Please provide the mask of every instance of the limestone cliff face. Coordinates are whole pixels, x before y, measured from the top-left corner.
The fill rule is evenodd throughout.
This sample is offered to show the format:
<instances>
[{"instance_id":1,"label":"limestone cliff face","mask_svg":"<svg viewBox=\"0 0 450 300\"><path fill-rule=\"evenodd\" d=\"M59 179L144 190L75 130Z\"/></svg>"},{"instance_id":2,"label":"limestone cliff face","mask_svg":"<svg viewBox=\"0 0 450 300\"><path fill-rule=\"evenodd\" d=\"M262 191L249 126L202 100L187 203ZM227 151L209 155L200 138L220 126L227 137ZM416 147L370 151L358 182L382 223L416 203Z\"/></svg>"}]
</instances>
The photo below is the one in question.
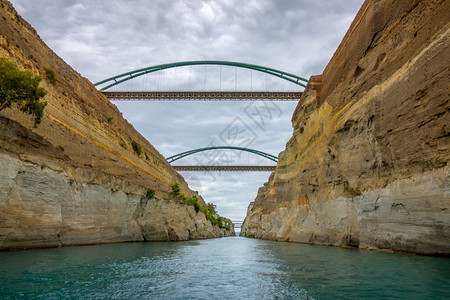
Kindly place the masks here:
<instances>
[{"instance_id":1,"label":"limestone cliff face","mask_svg":"<svg viewBox=\"0 0 450 300\"><path fill-rule=\"evenodd\" d=\"M125 120L115 106L99 93L91 83L79 75L45 45L31 26L20 17L6 0L0 0L0 57L10 60L20 67L41 75L45 79L40 83L49 93L42 99L48 103L44 113L43 121L37 128L33 128L31 119L13 107L0 111L0 249L37 247L127 241L156 240L180 240L215 237L225 234L216 226L212 226L202 213L195 213L194 208L170 195L170 185L179 181L183 193L189 196L194 195L183 179L150 144ZM56 73L57 83L52 85L45 77L44 68L52 69ZM137 155L132 148L131 141L139 142L146 154ZM148 188L156 191L155 197L149 200L145 197Z\"/></svg>"},{"instance_id":2,"label":"limestone cliff face","mask_svg":"<svg viewBox=\"0 0 450 300\"><path fill-rule=\"evenodd\" d=\"M435 254L450 254L450 172L448 164L450 156L449 117L450 47L450 1L381 0L369 1L364 4L336 52L322 75L312 77L292 117L293 135L280 155L276 170L271 176L267 186L260 188L255 202L250 205L241 235L276 240Z\"/></svg>"}]
</instances>

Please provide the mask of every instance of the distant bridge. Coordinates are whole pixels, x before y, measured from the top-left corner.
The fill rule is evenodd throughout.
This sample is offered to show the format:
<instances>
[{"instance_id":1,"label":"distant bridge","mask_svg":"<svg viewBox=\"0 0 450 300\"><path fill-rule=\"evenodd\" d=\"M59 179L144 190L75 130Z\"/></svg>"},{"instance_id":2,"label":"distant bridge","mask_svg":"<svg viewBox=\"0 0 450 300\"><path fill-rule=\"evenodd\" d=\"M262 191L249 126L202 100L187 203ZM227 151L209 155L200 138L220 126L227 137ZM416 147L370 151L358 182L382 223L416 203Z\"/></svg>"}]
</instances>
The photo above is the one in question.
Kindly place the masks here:
<instances>
[{"instance_id":1,"label":"distant bridge","mask_svg":"<svg viewBox=\"0 0 450 300\"><path fill-rule=\"evenodd\" d=\"M227 165L223 166L213 164L215 165L197 165L193 166L179 165L171 165L175 170L182 171L274 171L276 166L275 165L265 166L261 166L249 165L245 166L241 165ZM207 147L195 149L183 152L166 158L166 160L170 163L190 155L192 155L200 152L216 150L234 150L243 151L255 154L261 156L277 163L279 157L257 150L248 148L231 146L214 146L212 147Z\"/></svg>"},{"instance_id":2,"label":"distant bridge","mask_svg":"<svg viewBox=\"0 0 450 300\"><path fill-rule=\"evenodd\" d=\"M232 222L234 226L234 228L242 228L243 222L245 221L237 220L232 220Z\"/></svg>"}]
</instances>

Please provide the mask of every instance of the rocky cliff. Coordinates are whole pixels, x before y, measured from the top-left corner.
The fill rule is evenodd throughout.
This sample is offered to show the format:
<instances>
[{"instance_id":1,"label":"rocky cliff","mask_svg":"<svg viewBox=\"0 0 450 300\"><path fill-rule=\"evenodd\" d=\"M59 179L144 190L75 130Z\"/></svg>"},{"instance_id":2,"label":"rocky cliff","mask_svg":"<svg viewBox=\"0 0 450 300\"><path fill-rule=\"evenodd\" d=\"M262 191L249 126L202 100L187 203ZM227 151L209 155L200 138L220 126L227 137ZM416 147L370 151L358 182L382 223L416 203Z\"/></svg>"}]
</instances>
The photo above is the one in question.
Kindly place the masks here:
<instances>
[{"instance_id":1,"label":"rocky cliff","mask_svg":"<svg viewBox=\"0 0 450 300\"><path fill-rule=\"evenodd\" d=\"M171 195L170 185L176 182L180 183L182 192L188 196L193 195L184 180L148 142L124 119L119 111L87 80L79 75L45 45L31 26L20 17L6 0L0 0L0 57L15 63L21 69L29 70L45 79L40 83L49 93L42 99L47 102L42 123L35 129L30 117L21 113L14 107L2 110L0 116L0 249L24 248L113 242L155 240L184 240L194 238L209 238L232 233L221 230L207 221L203 213L196 213L194 207ZM45 75L45 69L50 69L55 73L57 82L53 84ZM130 144L134 141L142 146L142 154L138 156ZM157 191L153 197L146 198L147 190Z\"/></svg>"},{"instance_id":2,"label":"rocky cliff","mask_svg":"<svg viewBox=\"0 0 450 300\"><path fill-rule=\"evenodd\" d=\"M450 61L450 1L414 0L366 0L322 75L312 77L292 117L293 135L280 155L276 170L271 176L267 186L260 188L255 202L250 204L241 234L250 237L307 243L445 255L450 255L450 172L448 164L450 156L449 117Z\"/></svg>"}]
</instances>

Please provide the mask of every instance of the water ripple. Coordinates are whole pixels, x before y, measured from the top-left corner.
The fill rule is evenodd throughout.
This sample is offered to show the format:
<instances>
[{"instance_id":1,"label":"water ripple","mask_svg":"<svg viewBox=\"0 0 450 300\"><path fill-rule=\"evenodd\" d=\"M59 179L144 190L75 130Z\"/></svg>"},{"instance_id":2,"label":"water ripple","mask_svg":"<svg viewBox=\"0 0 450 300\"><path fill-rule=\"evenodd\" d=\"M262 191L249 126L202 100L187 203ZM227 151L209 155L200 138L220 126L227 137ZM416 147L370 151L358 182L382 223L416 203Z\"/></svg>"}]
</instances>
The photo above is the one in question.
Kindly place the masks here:
<instances>
[{"instance_id":1,"label":"water ripple","mask_svg":"<svg viewBox=\"0 0 450 300\"><path fill-rule=\"evenodd\" d=\"M381 253L325 247L255 240L235 237L219 239L183 242L139 243L78 247L0 253L0 298L5 299L201 299L390 299L449 299L448 287L450 282L450 259Z\"/></svg>"}]
</instances>

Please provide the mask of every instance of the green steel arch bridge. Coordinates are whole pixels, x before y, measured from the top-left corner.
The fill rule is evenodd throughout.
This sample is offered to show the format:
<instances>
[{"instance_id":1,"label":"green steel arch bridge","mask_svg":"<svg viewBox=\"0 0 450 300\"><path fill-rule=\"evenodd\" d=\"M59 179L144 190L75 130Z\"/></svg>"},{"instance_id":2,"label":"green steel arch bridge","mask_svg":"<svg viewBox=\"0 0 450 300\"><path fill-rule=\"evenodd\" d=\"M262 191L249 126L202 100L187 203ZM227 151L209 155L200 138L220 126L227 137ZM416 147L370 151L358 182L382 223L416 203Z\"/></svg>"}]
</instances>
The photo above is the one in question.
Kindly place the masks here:
<instances>
[{"instance_id":1,"label":"green steel arch bridge","mask_svg":"<svg viewBox=\"0 0 450 300\"><path fill-rule=\"evenodd\" d=\"M254 166L256 165L194 165L196 166L188 165L172 165L173 168L179 171L274 171L276 166L274 165ZM187 156L206 151L223 150L225 149L230 150L234 150L247 152L261 156L274 162L278 162L278 157L258 150L248 148L231 146L216 146L214 147L207 147L195 149L183 152L166 158L169 163L171 163Z\"/></svg>"},{"instance_id":2,"label":"green steel arch bridge","mask_svg":"<svg viewBox=\"0 0 450 300\"><path fill-rule=\"evenodd\" d=\"M142 68L124 73L99 81L94 84L103 94L111 100L200 100L216 101L221 100L235 100L240 101L244 100L289 101L299 101L303 92L263 91L107 91L111 88L125 82L150 73L159 72L168 69L187 66L202 65L208 65L229 66L257 71L280 78L301 87L306 87L308 80L302 77L290 73L267 67L258 65L229 61L207 60L199 61L184 61L158 65ZM252 165L247 166L239 165L230 166L208 165L186 166L188 165L172 165L176 170L183 171L271 171L275 170L275 165L258 166ZM266 158L274 162L278 161L277 157L267 153L253 149L229 146L219 146L194 149L165 158L171 163L181 158L197 153L205 151L229 149L233 150L249 152Z\"/></svg>"},{"instance_id":3,"label":"green steel arch bridge","mask_svg":"<svg viewBox=\"0 0 450 300\"><path fill-rule=\"evenodd\" d=\"M245 100L293 101L298 101L303 93L293 91L289 92L277 91L273 92L269 91L109 91L108 89L135 78L148 74L174 68L187 66L204 65L208 65L229 66L252 70L280 78L301 87L306 87L308 80L302 77L290 73L267 67L258 65L228 61L206 60L200 61L184 61L158 65L143 68L123 73L100 81L93 84L105 95L111 100L195 100L207 100L211 101L230 100L240 101Z\"/></svg>"}]
</instances>

